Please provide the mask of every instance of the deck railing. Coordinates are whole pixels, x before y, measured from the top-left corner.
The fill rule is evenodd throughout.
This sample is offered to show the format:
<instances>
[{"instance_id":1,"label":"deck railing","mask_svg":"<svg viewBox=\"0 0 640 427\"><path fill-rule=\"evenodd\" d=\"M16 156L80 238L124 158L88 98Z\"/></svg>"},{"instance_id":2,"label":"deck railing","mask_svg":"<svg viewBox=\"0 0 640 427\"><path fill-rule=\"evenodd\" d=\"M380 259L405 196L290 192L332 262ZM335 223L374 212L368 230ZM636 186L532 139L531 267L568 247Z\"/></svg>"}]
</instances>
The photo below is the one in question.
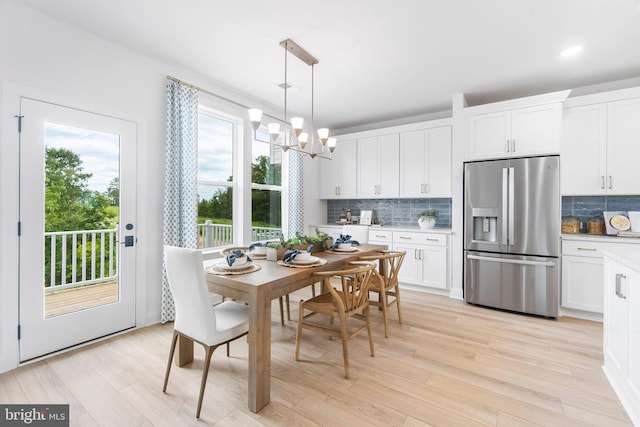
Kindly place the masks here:
<instances>
[{"instance_id":1,"label":"deck railing","mask_svg":"<svg viewBox=\"0 0 640 427\"><path fill-rule=\"evenodd\" d=\"M204 224L198 224L199 239L201 248L207 248L227 245L231 245L233 241L232 225L226 224L218 224L214 223L210 220L206 220ZM279 239L282 231L282 228L262 227L258 227L252 226L252 241L258 241L275 239Z\"/></svg>"},{"instance_id":2,"label":"deck railing","mask_svg":"<svg viewBox=\"0 0 640 427\"><path fill-rule=\"evenodd\" d=\"M117 241L118 227L112 229L51 232L44 232L45 244L45 292L51 292L67 288L83 286L117 280L117 272L118 246Z\"/></svg>"}]
</instances>

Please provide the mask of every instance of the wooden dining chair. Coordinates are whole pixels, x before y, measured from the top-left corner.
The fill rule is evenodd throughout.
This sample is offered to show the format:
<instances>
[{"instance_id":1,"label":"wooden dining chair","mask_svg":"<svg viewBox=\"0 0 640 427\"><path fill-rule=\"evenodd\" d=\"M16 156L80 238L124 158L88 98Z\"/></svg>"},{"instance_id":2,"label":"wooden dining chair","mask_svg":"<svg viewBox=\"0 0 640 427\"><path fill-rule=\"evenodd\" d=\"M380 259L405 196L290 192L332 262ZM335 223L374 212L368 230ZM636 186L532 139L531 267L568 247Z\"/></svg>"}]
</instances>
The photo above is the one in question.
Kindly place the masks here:
<instances>
[{"instance_id":1,"label":"wooden dining chair","mask_svg":"<svg viewBox=\"0 0 640 427\"><path fill-rule=\"evenodd\" d=\"M183 336L201 344L205 350L205 356L199 396L196 413L196 418L200 417L201 408L212 355L216 348L223 344L227 344L227 357L229 353L229 343L234 340L247 334L249 329L249 311L247 306L233 301L226 301L214 306L209 303L209 292L204 272L202 252L198 250L169 246L165 246L164 251L166 274L175 305L175 317L173 334L162 392L166 392L171 366L179 336Z\"/></svg>"},{"instance_id":2,"label":"wooden dining chair","mask_svg":"<svg viewBox=\"0 0 640 427\"><path fill-rule=\"evenodd\" d=\"M372 274L376 267L376 263L363 261L350 262L348 269L337 271L326 271L314 273L313 276L323 283L323 287L327 292L307 300L301 300L299 306L299 315L296 339L295 360L299 361L300 348L303 329L319 332L334 337L340 337L342 342L345 378L349 379L348 341L365 329L368 333L371 357L374 357L374 347L369 312L368 291ZM324 326L316 322L312 323L308 320L318 314L329 316L329 326ZM364 322L349 333L347 326L347 318L355 318ZM340 323L339 330L334 328L334 318L338 318ZM305 310L310 312L305 314Z\"/></svg>"},{"instance_id":3,"label":"wooden dining chair","mask_svg":"<svg viewBox=\"0 0 640 427\"><path fill-rule=\"evenodd\" d=\"M397 309L398 317L398 322L402 325L402 319L400 299L400 293L398 281L398 274L402 264L406 251L401 251L383 250L379 255L365 256L359 258L359 260L368 261L373 261L378 263L378 268L374 270L369 288L369 292L374 292L378 294L377 301L370 299L369 304L378 307L382 310L384 323L385 337L389 338L388 308L395 303Z\"/></svg>"}]
</instances>

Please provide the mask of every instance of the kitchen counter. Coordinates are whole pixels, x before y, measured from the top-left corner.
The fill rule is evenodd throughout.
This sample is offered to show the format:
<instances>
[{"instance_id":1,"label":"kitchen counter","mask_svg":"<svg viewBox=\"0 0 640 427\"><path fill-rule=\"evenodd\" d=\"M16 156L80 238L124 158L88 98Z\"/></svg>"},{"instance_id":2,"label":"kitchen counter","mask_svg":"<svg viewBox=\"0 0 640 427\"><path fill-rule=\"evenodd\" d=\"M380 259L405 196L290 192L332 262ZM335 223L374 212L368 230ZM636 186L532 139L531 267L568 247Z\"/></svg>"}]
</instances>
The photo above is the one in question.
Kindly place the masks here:
<instances>
[{"instance_id":1,"label":"kitchen counter","mask_svg":"<svg viewBox=\"0 0 640 427\"><path fill-rule=\"evenodd\" d=\"M604 249L602 252L605 257L608 257L633 270L640 272L640 250L634 251L608 250Z\"/></svg>"},{"instance_id":2,"label":"kitchen counter","mask_svg":"<svg viewBox=\"0 0 640 427\"><path fill-rule=\"evenodd\" d=\"M604 235L592 235L584 233L577 234L573 234L563 233L561 236L562 240L575 241L584 241L603 242L614 243L612 242L621 243L640 244L640 238L630 237L623 237Z\"/></svg>"},{"instance_id":3,"label":"kitchen counter","mask_svg":"<svg viewBox=\"0 0 640 427\"><path fill-rule=\"evenodd\" d=\"M371 229L376 229L388 231L418 232L423 232L445 234L452 234L452 229L448 228L436 228L425 230L423 230L418 227L405 227L383 226L372 226L356 224L348 224L346 225L357 227L367 227ZM333 223L335 224L327 224L311 225L308 227L317 227L321 228L328 227L343 227L343 225Z\"/></svg>"}]
</instances>

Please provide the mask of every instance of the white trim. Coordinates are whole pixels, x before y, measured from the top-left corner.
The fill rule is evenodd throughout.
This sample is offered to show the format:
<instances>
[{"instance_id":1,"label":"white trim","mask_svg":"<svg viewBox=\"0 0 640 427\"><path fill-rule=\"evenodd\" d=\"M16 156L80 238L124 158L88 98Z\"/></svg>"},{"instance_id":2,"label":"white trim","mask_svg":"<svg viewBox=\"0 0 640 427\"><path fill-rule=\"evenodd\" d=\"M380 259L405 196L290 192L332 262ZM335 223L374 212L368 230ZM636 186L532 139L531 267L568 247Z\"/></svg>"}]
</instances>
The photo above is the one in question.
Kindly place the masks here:
<instances>
[{"instance_id":1,"label":"white trim","mask_svg":"<svg viewBox=\"0 0 640 427\"><path fill-rule=\"evenodd\" d=\"M594 94L591 94L567 99L564 105L564 108L596 104L601 103L636 98L640 98L640 87L630 88L617 90Z\"/></svg>"},{"instance_id":2,"label":"white trim","mask_svg":"<svg viewBox=\"0 0 640 427\"><path fill-rule=\"evenodd\" d=\"M351 133L348 133L337 136L338 141L342 140L363 138L388 134L435 128L439 127L450 126L452 125L452 118L446 118L429 121L417 122L415 123L375 129Z\"/></svg>"},{"instance_id":3,"label":"white trim","mask_svg":"<svg viewBox=\"0 0 640 427\"><path fill-rule=\"evenodd\" d=\"M520 98L480 105L462 108L460 114L464 117L481 114L511 110L517 108L534 106L548 104L558 102L564 102L568 97L571 91L572 90L565 90L556 92Z\"/></svg>"}]
</instances>

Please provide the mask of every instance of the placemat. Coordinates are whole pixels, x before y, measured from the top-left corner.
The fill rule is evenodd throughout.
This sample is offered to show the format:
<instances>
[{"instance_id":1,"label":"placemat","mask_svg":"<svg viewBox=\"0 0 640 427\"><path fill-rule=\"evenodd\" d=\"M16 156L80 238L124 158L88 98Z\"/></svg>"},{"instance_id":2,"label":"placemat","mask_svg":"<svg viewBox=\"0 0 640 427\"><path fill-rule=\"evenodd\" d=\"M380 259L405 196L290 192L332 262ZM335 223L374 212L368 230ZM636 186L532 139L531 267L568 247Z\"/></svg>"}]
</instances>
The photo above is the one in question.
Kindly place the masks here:
<instances>
[{"instance_id":1,"label":"placemat","mask_svg":"<svg viewBox=\"0 0 640 427\"><path fill-rule=\"evenodd\" d=\"M260 270L261 266L257 264L251 263L250 267L246 269L238 270L227 270L220 266L216 265L208 267L205 271L210 274L221 275L235 275L246 274Z\"/></svg>"},{"instance_id":2,"label":"placemat","mask_svg":"<svg viewBox=\"0 0 640 427\"><path fill-rule=\"evenodd\" d=\"M326 264L327 260L322 258L318 258L320 259L316 262L312 264L288 264L281 260L277 260L277 264L282 266L296 268L310 268L315 267Z\"/></svg>"}]
</instances>

